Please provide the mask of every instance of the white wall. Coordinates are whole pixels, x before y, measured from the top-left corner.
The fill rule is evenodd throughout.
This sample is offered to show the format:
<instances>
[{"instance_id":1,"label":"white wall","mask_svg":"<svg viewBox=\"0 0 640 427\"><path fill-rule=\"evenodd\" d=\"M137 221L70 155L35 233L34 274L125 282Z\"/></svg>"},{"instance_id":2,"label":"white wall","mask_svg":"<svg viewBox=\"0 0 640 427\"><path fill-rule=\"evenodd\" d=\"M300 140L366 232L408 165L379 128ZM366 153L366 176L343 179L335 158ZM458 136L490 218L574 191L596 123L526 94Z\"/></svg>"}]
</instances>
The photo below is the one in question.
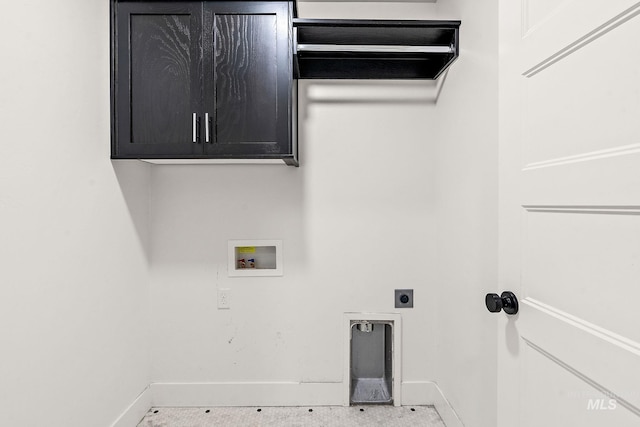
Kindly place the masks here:
<instances>
[{"instance_id":1,"label":"white wall","mask_svg":"<svg viewBox=\"0 0 640 427\"><path fill-rule=\"evenodd\" d=\"M443 0L438 2L438 16L442 19L458 19L462 20L460 57L450 70L434 113L434 120L437 125L432 136L435 143L435 197L437 232L437 253L436 257L438 290L437 321L442 326L437 341L436 363L438 367L435 379L465 425L476 427L494 427L496 423L496 317L484 308L484 295L489 292L502 292L497 287L497 173L498 169L497 86L497 1L481 2L470 0Z\"/></svg>"},{"instance_id":2,"label":"white wall","mask_svg":"<svg viewBox=\"0 0 640 427\"><path fill-rule=\"evenodd\" d=\"M301 17L416 19L463 19L461 58L452 68L435 105L435 86L427 82L300 82L301 167L297 169L273 166L159 166L153 168L151 214L152 240L153 383L245 383L290 381L337 383L343 382L342 313L348 311L393 312L393 288L415 288L416 308L403 311L403 381L437 381L466 425L491 426L495 421L495 319L483 308L484 293L496 290L497 239L497 5L460 0L440 4L299 2ZM283 239L285 274L282 278L227 278L227 239ZM216 290L231 288L231 310L216 309ZM253 396L235 396L226 402L246 403Z\"/></svg>"},{"instance_id":3,"label":"white wall","mask_svg":"<svg viewBox=\"0 0 640 427\"><path fill-rule=\"evenodd\" d=\"M427 130L422 119L427 106L383 103L307 103L302 142L302 166L298 169L281 166L155 166L152 172L152 238L153 382L287 381L342 382L343 355L342 313L350 311L393 312L393 289L408 287L416 289L416 309L404 312L404 379L427 380L432 374L424 361L432 357L432 342L428 338L433 329L432 307L434 239L431 150L422 137ZM272 278L227 278L227 239L283 239L284 251L284 276ZM231 288L231 310L217 310L216 289Z\"/></svg>"},{"instance_id":4,"label":"white wall","mask_svg":"<svg viewBox=\"0 0 640 427\"><path fill-rule=\"evenodd\" d=\"M342 383L342 313L349 311L393 312L393 288L415 288L416 308L403 311L403 381L437 381L467 425L492 425L495 402L495 322L481 306L485 291L495 290L496 118L495 6L462 0L436 3L300 3L301 16L430 19L436 13L463 20L462 55L447 78L437 106L433 104L433 86L420 83L364 83L344 85L327 82L301 82L301 167L253 166L150 166L134 162L109 162L108 2L64 0L53 3L40 1L11 5L0 18L3 95L0 105L0 214L1 304L0 425L106 425L112 422L149 383L290 382ZM273 278L227 278L226 241L245 238L272 238L284 240L285 276ZM231 288L231 310L216 310L216 289ZM147 325L149 298L153 325L149 335ZM151 291L147 281L147 262L151 258Z\"/></svg>"},{"instance_id":5,"label":"white wall","mask_svg":"<svg viewBox=\"0 0 640 427\"><path fill-rule=\"evenodd\" d=\"M437 0L414 0L404 1L400 0L380 1L361 0L351 1L307 0L297 1L298 15L301 18L336 19L433 19L437 12L436 5Z\"/></svg>"},{"instance_id":6,"label":"white wall","mask_svg":"<svg viewBox=\"0 0 640 427\"><path fill-rule=\"evenodd\" d=\"M343 348L343 312L393 312L395 288L415 288L415 309L403 311L403 381L428 381L435 376L436 288L433 273L435 269L434 145L428 119L433 110L433 86L419 82L351 83L308 81L300 83L300 168L258 165L232 166L154 166L152 173L151 229L152 239L152 381L157 383L288 382L334 383L341 390L345 352ZM283 239L284 251L284 277L267 278L231 278L227 277L227 239ZM220 288L231 289L231 310L217 310L216 291ZM390 17L386 4L356 4L371 17L376 9L379 18ZM333 393L332 400L320 400L309 395L288 403L342 403L342 394ZM319 16L308 9L309 4L300 4L301 17ZM322 3L328 15L338 14L331 4ZM250 397L237 396L233 403L246 403ZM397 13L397 18L416 18L414 14Z\"/></svg>"},{"instance_id":7,"label":"white wall","mask_svg":"<svg viewBox=\"0 0 640 427\"><path fill-rule=\"evenodd\" d=\"M0 349L0 426L101 426L113 423L149 382L148 357L148 293L146 245L146 227L149 168L137 162L113 167L109 157L109 16L108 1L59 0L54 2L38 0L5 4L0 19L1 84L0 111Z\"/></svg>"}]
</instances>

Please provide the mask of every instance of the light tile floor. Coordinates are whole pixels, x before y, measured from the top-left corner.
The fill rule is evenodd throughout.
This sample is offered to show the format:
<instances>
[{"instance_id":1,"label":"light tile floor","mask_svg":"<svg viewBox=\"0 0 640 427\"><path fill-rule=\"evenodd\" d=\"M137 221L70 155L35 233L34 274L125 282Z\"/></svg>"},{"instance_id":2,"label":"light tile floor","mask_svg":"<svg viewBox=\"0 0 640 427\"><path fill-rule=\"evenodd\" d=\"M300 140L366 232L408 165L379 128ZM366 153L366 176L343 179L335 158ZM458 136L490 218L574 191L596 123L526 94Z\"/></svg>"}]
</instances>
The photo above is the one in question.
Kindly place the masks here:
<instances>
[{"instance_id":1,"label":"light tile floor","mask_svg":"<svg viewBox=\"0 0 640 427\"><path fill-rule=\"evenodd\" d=\"M370 406L342 407L330 406L328 407L222 407L200 408L152 408L137 426L140 427L264 427L268 426L287 427L365 427L369 426L400 427L446 427L433 406L406 406L402 407L384 406Z\"/></svg>"}]
</instances>

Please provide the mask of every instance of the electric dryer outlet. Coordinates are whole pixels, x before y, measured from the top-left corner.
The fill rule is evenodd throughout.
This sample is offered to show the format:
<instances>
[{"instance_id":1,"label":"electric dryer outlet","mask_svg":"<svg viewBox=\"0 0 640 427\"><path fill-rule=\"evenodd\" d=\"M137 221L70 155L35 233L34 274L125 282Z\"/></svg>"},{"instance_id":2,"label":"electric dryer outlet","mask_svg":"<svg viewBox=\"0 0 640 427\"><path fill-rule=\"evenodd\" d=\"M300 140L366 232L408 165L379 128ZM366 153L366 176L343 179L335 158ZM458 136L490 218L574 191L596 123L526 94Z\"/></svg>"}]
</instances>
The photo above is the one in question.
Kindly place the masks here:
<instances>
[{"instance_id":1,"label":"electric dryer outlet","mask_svg":"<svg viewBox=\"0 0 640 427\"><path fill-rule=\"evenodd\" d=\"M395 289L395 308L413 308L414 301L413 294L413 289Z\"/></svg>"}]
</instances>

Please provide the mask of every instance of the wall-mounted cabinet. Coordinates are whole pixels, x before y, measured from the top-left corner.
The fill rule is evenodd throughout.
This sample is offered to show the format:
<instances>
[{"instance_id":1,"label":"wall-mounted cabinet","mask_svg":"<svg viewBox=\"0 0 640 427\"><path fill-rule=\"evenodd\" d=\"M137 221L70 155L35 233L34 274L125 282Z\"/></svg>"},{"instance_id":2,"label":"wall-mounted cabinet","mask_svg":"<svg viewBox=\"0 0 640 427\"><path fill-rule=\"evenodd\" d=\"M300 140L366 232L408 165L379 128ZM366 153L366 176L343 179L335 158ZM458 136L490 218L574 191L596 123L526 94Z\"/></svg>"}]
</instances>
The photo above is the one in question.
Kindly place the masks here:
<instances>
[{"instance_id":1,"label":"wall-mounted cabinet","mask_svg":"<svg viewBox=\"0 0 640 427\"><path fill-rule=\"evenodd\" d=\"M172 159L197 162L211 160L276 160L297 166L297 146L293 133L292 112L295 107L295 85L291 72L292 56L290 41L292 1L239 1L161 2L120 1L113 3L112 48L112 159L135 158L163 162Z\"/></svg>"},{"instance_id":2,"label":"wall-mounted cabinet","mask_svg":"<svg viewBox=\"0 0 640 427\"><path fill-rule=\"evenodd\" d=\"M458 57L460 21L450 21L298 19L294 1L285 0L237 1L167 1L111 0L112 98L111 158L116 159L141 159L156 163L201 163L274 162L297 166L297 79L436 79Z\"/></svg>"}]
</instances>

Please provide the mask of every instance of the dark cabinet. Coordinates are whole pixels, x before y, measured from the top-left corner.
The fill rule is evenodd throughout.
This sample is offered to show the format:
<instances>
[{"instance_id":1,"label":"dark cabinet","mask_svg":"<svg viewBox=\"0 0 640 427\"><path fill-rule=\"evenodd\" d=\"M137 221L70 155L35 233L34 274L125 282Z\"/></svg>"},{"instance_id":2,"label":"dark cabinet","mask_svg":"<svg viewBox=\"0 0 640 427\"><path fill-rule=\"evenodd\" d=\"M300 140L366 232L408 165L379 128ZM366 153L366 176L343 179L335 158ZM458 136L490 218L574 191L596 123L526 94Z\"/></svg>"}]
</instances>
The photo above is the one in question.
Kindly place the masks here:
<instances>
[{"instance_id":1,"label":"dark cabinet","mask_svg":"<svg viewBox=\"0 0 640 427\"><path fill-rule=\"evenodd\" d=\"M288 164L297 165L297 152L292 134L294 83L292 78L291 27L291 2L281 1L134 2L121 1L114 4L113 106L112 158L177 159L249 159L282 160Z\"/></svg>"}]
</instances>

